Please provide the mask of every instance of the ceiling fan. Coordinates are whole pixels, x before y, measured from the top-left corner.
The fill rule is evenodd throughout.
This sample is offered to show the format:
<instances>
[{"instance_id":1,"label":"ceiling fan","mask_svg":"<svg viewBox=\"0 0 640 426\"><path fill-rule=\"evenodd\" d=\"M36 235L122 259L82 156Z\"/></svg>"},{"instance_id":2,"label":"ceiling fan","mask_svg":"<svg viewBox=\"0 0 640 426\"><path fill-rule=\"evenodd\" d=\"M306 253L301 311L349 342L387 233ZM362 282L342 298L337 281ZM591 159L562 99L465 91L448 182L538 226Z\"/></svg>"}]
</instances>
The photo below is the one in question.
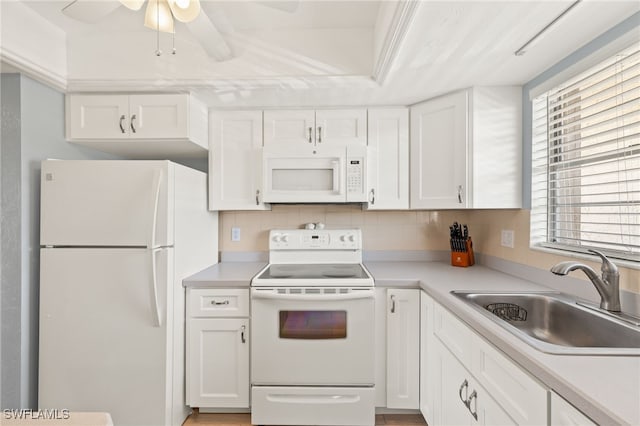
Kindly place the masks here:
<instances>
[{"instance_id":1,"label":"ceiling fan","mask_svg":"<svg viewBox=\"0 0 640 426\"><path fill-rule=\"evenodd\" d=\"M233 52L222 34L212 20L205 8L201 7L200 0L113 0L109 1L73 0L62 8L62 13L71 18L87 23L95 23L122 5L134 11L140 10L146 1L146 5L144 25L158 32L175 33L174 19L186 24L189 31L199 42L209 56L218 61L228 60L234 57ZM274 1L255 1L265 6L292 13L297 9L300 0L278 0ZM158 43L156 53L159 57L162 53ZM216 12L219 20L223 19L220 12ZM171 52L175 55L175 46ZM227 21L225 27L230 25Z\"/></svg>"}]
</instances>

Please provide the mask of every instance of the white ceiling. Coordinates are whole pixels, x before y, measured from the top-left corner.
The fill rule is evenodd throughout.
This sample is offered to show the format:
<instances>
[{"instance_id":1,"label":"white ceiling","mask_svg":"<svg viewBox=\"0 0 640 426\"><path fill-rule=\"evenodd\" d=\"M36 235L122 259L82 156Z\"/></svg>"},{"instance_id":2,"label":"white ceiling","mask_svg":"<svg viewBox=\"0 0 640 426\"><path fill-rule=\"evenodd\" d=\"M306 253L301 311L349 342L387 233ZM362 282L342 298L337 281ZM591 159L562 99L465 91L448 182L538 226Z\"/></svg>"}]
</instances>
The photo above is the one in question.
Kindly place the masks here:
<instances>
[{"instance_id":1,"label":"white ceiling","mask_svg":"<svg viewBox=\"0 0 640 426\"><path fill-rule=\"evenodd\" d=\"M121 6L93 25L70 20L59 11L67 1L44 1L22 0L36 12L66 32L68 83L71 90L185 89L194 91L210 105L222 107L277 106L315 106L371 104L405 105L471 85L524 84L586 43L640 10L639 1L584 0L554 26L523 56L515 57L514 52L570 5L573 1L421 1L384 84L380 85L371 79L376 62L376 47L384 36L384 14L389 10L389 1L303 0L299 2L219 1L202 0L203 8L236 56L229 61L217 62L208 56L184 24L177 24L176 32L177 55L155 56L156 33L143 27L144 9L135 13ZM171 35L161 34L161 47L166 53L171 47ZM281 10L293 7L295 11Z\"/></svg>"}]
</instances>

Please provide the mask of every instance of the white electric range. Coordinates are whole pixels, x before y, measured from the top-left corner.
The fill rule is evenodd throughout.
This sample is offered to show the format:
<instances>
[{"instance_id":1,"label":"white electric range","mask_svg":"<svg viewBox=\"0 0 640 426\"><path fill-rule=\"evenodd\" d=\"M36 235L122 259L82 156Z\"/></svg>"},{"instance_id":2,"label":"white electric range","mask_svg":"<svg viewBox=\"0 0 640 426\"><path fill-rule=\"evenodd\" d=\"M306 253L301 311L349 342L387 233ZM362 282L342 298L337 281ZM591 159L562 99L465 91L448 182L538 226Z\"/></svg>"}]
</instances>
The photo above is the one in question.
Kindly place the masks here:
<instances>
[{"instance_id":1,"label":"white electric range","mask_svg":"<svg viewBox=\"0 0 640 426\"><path fill-rule=\"evenodd\" d=\"M264 425L373 425L375 416L374 395L374 281L362 263L362 238L360 230L324 230L271 230L270 235L270 263L253 279L251 292L252 332L251 382L252 386L252 423Z\"/></svg>"}]
</instances>

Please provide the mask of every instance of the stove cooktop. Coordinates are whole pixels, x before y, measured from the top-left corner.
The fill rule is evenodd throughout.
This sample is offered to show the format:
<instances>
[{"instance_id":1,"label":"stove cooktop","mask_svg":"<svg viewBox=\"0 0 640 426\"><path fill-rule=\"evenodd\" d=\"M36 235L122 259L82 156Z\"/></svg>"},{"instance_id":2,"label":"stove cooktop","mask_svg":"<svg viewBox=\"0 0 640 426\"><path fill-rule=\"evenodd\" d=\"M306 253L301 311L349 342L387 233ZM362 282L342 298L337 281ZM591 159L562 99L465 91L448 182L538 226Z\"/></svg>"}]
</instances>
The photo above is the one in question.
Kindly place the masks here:
<instances>
[{"instance_id":1,"label":"stove cooktop","mask_svg":"<svg viewBox=\"0 0 640 426\"><path fill-rule=\"evenodd\" d=\"M344 286L348 285L365 286L369 286L373 285L373 280L364 267L360 264L350 264L270 264L253 280L252 285L257 286L279 285L284 286L306 286L311 285L320 286Z\"/></svg>"}]
</instances>

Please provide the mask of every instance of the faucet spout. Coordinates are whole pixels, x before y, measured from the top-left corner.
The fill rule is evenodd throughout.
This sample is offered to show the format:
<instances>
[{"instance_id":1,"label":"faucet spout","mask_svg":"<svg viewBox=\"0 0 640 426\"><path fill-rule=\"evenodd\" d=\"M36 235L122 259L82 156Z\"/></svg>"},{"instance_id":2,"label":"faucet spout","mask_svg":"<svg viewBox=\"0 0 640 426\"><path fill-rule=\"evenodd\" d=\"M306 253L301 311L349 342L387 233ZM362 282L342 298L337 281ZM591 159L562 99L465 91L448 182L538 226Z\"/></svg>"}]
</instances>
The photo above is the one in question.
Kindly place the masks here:
<instances>
[{"instance_id":1,"label":"faucet spout","mask_svg":"<svg viewBox=\"0 0 640 426\"><path fill-rule=\"evenodd\" d=\"M557 264L551 268L551 272L557 275L565 276L570 272L578 269L583 271L587 276L595 287L601 297L600 308L614 312L620 312L621 308L620 304L619 289L619 273L615 264L614 264L600 252L595 250L588 250L601 257L603 262L601 267L602 277L599 276L594 269L582 263L571 261L564 261Z\"/></svg>"}]
</instances>

